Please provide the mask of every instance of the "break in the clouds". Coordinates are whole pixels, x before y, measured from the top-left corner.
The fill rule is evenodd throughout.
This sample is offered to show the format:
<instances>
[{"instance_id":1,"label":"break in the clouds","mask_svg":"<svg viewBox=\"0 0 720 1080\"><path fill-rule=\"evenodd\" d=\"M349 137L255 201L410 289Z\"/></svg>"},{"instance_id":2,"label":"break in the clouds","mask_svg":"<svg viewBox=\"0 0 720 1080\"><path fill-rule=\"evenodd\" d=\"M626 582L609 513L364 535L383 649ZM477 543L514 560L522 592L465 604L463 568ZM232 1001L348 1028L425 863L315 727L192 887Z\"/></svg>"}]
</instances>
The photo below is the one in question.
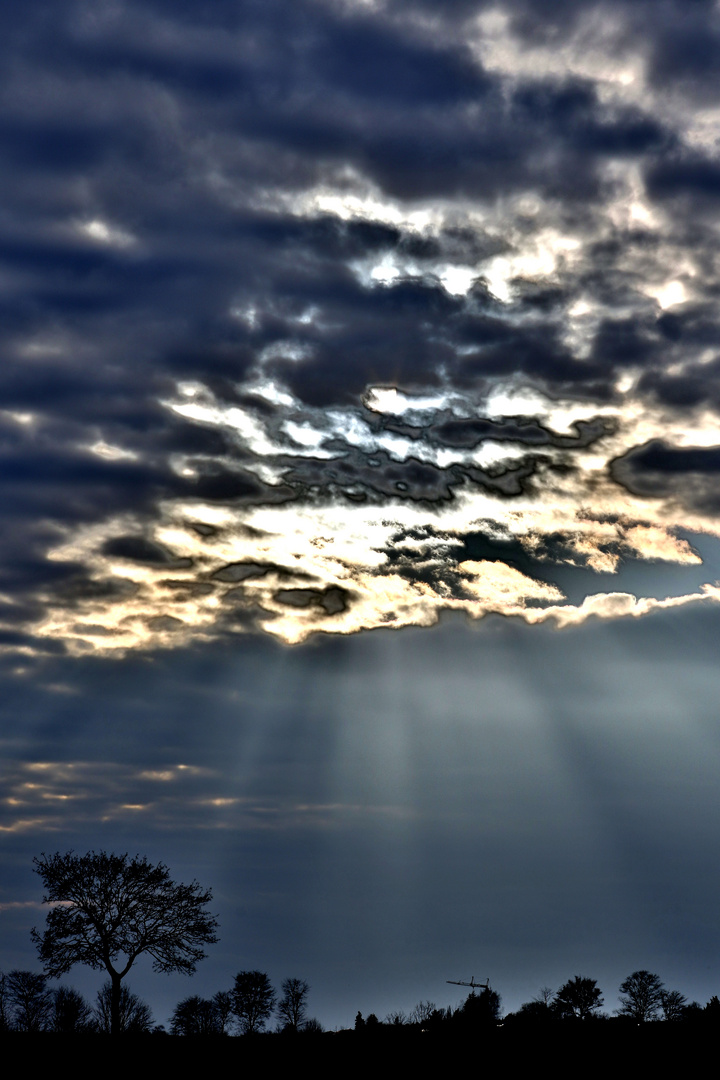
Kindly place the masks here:
<instances>
[{"instance_id":1,"label":"break in the clouds","mask_svg":"<svg viewBox=\"0 0 720 1080\"><path fill-rule=\"evenodd\" d=\"M566 625L719 598L717 584L703 573L703 537L720 535L717 203L720 193L715 75L720 48L719 7L711 2L364 2L88 3L79 1L0 15L9 52L1 86L3 309L0 438L3 519L0 637L11 655L163 647L257 630L297 643L312 634L435 623L445 609Z\"/></svg>"}]
</instances>

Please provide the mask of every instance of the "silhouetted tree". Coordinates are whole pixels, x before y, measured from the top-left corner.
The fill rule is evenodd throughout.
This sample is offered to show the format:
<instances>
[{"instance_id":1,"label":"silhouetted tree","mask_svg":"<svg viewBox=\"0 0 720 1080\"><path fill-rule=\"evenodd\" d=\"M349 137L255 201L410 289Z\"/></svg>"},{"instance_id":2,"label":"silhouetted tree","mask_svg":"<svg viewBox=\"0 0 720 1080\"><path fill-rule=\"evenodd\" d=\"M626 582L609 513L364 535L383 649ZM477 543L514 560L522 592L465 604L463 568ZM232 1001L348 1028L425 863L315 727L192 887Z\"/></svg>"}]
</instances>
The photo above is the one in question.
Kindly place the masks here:
<instances>
[{"instance_id":1,"label":"silhouetted tree","mask_svg":"<svg viewBox=\"0 0 720 1080\"><path fill-rule=\"evenodd\" d=\"M668 1021L679 1021L683 1019L687 1002L687 998L680 991L662 991L661 996L661 1004L663 1020Z\"/></svg>"},{"instance_id":2,"label":"silhouetted tree","mask_svg":"<svg viewBox=\"0 0 720 1080\"><path fill-rule=\"evenodd\" d=\"M624 980L620 987L620 996L621 1006L617 1013L632 1019L639 1023L657 1019L658 1011L661 1007L664 988L660 979L657 975L644 970L640 970L633 973Z\"/></svg>"},{"instance_id":3,"label":"silhouetted tree","mask_svg":"<svg viewBox=\"0 0 720 1080\"><path fill-rule=\"evenodd\" d=\"M7 977L4 973L0 972L0 1033L7 1031L11 1027L9 1004L8 994Z\"/></svg>"},{"instance_id":4,"label":"silhouetted tree","mask_svg":"<svg viewBox=\"0 0 720 1080\"><path fill-rule=\"evenodd\" d=\"M518 1011L512 1015L512 1021L515 1022L519 1021L533 1023L548 1023L557 1015L551 1007L544 1002L534 999L529 1002L523 1003Z\"/></svg>"},{"instance_id":5,"label":"silhouetted tree","mask_svg":"<svg viewBox=\"0 0 720 1080\"><path fill-rule=\"evenodd\" d=\"M454 1014L451 1007L441 1007L433 1010L429 1017L423 1023L430 1028L436 1028L441 1027L452 1020Z\"/></svg>"},{"instance_id":6,"label":"silhouetted tree","mask_svg":"<svg viewBox=\"0 0 720 1080\"><path fill-rule=\"evenodd\" d=\"M561 1018L574 1018L584 1020L589 1019L596 1015L604 1000L595 980L585 977L575 976L563 985L557 992L553 1000L552 1008Z\"/></svg>"},{"instance_id":7,"label":"silhouetted tree","mask_svg":"<svg viewBox=\"0 0 720 1080\"><path fill-rule=\"evenodd\" d=\"M233 1012L233 1004L232 993L228 991L218 991L212 999L222 1034L227 1034L231 1017Z\"/></svg>"},{"instance_id":8,"label":"silhouetted tree","mask_svg":"<svg viewBox=\"0 0 720 1080\"><path fill-rule=\"evenodd\" d=\"M41 935L33 928L32 935L48 975L56 977L65 973L78 963L106 970L110 977L110 1030L114 1034L119 1032L121 982L139 955L146 953L152 957L154 971L192 973L205 954L201 946L216 941L217 920L204 909L213 896L209 890L203 891L195 880L189 885L173 883L164 864L151 865L144 857L91 852L81 857L68 852L34 859L35 869L45 885L44 903L61 903L48 911L45 932Z\"/></svg>"},{"instance_id":9,"label":"silhouetted tree","mask_svg":"<svg viewBox=\"0 0 720 1080\"><path fill-rule=\"evenodd\" d=\"M720 1026L720 1000L717 995L713 995L703 1009L704 1019L714 1026L716 1025ZM686 1006L686 1013L690 1007Z\"/></svg>"},{"instance_id":10,"label":"silhouetted tree","mask_svg":"<svg viewBox=\"0 0 720 1080\"><path fill-rule=\"evenodd\" d=\"M236 976L232 992L233 1010L238 1022L242 1034L253 1034L262 1030L273 1011L275 1000L275 993L267 975L259 971L242 971Z\"/></svg>"},{"instance_id":11,"label":"silhouetted tree","mask_svg":"<svg viewBox=\"0 0 720 1080\"><path fill-rule=\"evenodd\" d=\"M51 1024L53 1000L52 991L47 988L45 976L30 971L14 970L9 973L6 980L6 988L10 1025L14 1030L32 1033L48 1030Z\"/></svg>"},{"instance_id":12,"label":"silhouetted tree","mask_svg":"<svg viewBox=\"0 0 720 1080\"><path fill-rule=\"evenodd\" d=\"M108 980L103 985L98 993L94 1013L95 1020L98 1030L103 1034L140 1034L147 1033L152 1029L153 1021L150 1007L124 985L120 987L118 1015L114 1014L114 996L112 983Z\"/></svg>"},{"instance_id":13,"label":"silhouetted tree","mask_svg":"<svg viewBox=\"0 0 720 1080\"><path fill-rule=\"evenodd\" d=\"M531 1001L523 1003L517 1012L508 1017L513 1023L517 1022L544 1023L548 1022L558 1015L551 1005L554 994L552 988L546 986L541 988L537 995Z\"/></svg>"},{"instance_id":14,"label":"silhouetted tree","mask_svg":"<svg viewBox=\"0 0 720 1080\"><path fill-rule=\"evenodd\" d=\"M696 1001L692 1001L684 1007L682 1019L684 1023L707 1023L708 1017L704 1008Z\"/></svg>"},{"instance_id":15,"label":"silhouetted tree","mask_svg":"<svg viewBox=\"0 0 720 1080\"><path fill-rule=\"evenodd\" d=\"M214 1001L195 996L191 996L178 1003L174 1010L171 1022L171 1031L172 1035L191 1036L204 1036L221 1034L223 1029Z\"/></svg>"},{"instance_id":16,"label":"silhouetted tree","mask_svg":"<svg viewBox=\"0 0 720 1080\"><path fill-rule=\"evenodd\" d=\"M282 996L277 1005L277 1013L286 1028L297 1032L302 1026L306 1017L307 1006L306 1002L310 987L306 981L298 978L286 978L282 984Z\"/></svg>"},{"instance_id":17,"label":"silhouetted tree","mask_svg":"<svg viewBox=\"0 0 720 1080\"><path fill-rule=\"evenodd\" d=\"M467 998L462 1007L456 1014L457 1019L465 1025L476 1026L495 1026L500 1018L501 1010L501 999L499 994L488 987L483 989L479 994L471 993Z\"/></svg>"},{"instance_id":18,"label":"silhouetted tree","mask_svg":"<svg viewBox=\"0 0 720 1080\"><path fill-rule=\"evenodd\" d=\"M321 1022L316 1017L311 1017L304 1022L302 1030L303 1034L321 1034L325 1030Z\"/></svg>"},{"instance_id":19,"label":"silhouetted tree","mask_svg":"<svg viewBox=\"0 0 720 1080\"><path fill-rule=\"evenodd\" d=\"M81 994L72 988L60 987L53 993L52 1030L57 1033L66 1034L77 1034L86 1033L94 1029L93 1013L91 1008Z\"/></svg>"},{"instance_id":20,"label":"silhouetted tree","mask_svg":"<svg viewBox=\"0 0 720 1080\"><path fill-rule=\"evenodd\" d=\"M436 1006L434 1002L420 1000L412 1009L409 1016L409 1022L415 1024L422 1024L427 1022L436 1010Z\"/></svg>"}]
</instances>

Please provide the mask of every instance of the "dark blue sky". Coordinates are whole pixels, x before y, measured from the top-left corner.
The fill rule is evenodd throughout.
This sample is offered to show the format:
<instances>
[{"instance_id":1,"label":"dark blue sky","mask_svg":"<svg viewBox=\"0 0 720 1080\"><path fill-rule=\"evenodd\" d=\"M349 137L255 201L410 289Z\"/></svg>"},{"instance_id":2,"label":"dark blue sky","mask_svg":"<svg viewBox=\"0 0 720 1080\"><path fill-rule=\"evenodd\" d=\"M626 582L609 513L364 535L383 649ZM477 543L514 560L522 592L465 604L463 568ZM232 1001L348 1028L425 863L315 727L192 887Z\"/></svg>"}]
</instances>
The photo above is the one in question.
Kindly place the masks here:
<instances>
[{"instance_id":1,"label":"dark blue sky","mask_svg":"<svg viewBox=\"0 0 720 1080\"><path fill-rule=\"evenodd\" d=\"M213 4L80 0L0 13L9 58L0 83L2 318L0 322L0 652L3 761L0 967L37 967L28 930L44 918L30 860L41 851L99 848L145 854L214 889L222 936L192 982L139 973L131 981L164 1021L180 996L223 990L244 967L311 982L311 1011L331 1027L365 1013L457 1000L445 979L489 976L508 1009L577 973L598 978L610 1010L622 978L642 967L701 1002L720 989L715 922L717 787L720 407L717 102L720 14L712 2L483 0L230 0ZM68 980L93 994L101 977L78 970Z\"/></svg>"}]
</instances>

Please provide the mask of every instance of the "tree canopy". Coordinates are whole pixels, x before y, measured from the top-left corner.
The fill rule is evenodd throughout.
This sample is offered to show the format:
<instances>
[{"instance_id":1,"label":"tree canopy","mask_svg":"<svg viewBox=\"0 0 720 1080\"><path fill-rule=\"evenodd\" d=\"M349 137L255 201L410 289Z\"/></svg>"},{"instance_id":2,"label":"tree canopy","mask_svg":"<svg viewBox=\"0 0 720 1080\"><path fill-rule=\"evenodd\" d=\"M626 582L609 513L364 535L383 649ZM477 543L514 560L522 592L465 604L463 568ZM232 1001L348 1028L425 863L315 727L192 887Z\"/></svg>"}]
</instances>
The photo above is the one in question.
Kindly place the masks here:
<instances>
[{"instance_id":1,"label":"tree canopy","mask_svg":"<svg viewBox=\"0 0 720 1080\"><path fill-rule=\"evenodd\" d=\"M479 994L472 991L468 996L458 1013L458 1017L463 1023L471 1025L495 1025L501 1016L501 999L499 994L488 986L483 988Z\"/></svg>"},{"instance_id":2,"label":"tree canopy","mask_svg":"<svg viewBox=\"0 0 720 1080\"><path fill-rule=\"evenodd\" d=\"M603 997L595 979L579 976L575 976L563 985L556 993L552 1007L560 1016L585 1020L594 1016L603 1003Z\"/></svg>"},{"instance_id":3,"label":"tree canopy","mask_svg":"<svg viewBox=\"0 0 720 1080\"><path fill-rule=\"evenodd\" d=\"M233 1011L238 1021L242 1034L253 1034L261 1031L272 1012L275 1004L275 994L267 974L256 970L239 972L235 978L232 994L233 1004Z\"/></svg>"},{"instance_id":4,"label":"tree canopy","mask_svg":"<svg viewBox=\"0 0 720 1080\"><path fill-rule=\"evenodd\" d=\"M12 1017L12 1026L15 1030L31 1033L47 1030L51 1025L53 1006L53 993L46 985L47 979L41 974L24 970L12 970L5 980L5 990L10 1013Z\"/></svg>"},{"instance_id":5,"label":"tree canopy","mask_svg":"<svg viewBox=\"0 0 720 1080\"><path fill-rule=\"evenodd\" d=\"M621 1007L618 1011L620 1015L629 1017L637 1022L644 1022L656 1019L662 1003L664 987L658 975L645 970L640 970L633 973L624 980L620 987L620 997Z\"/></svg>"},{"instance_id":6,"label":"tree canopy","mask_svg":"<svg viewBox=\"0 0 720 1080\"><path fill-rule=\"evenodd\" d=\"M81 994L73 988L61 986L54 991L53 1000L53 1007L52 1028L56 1033L67 1034L80 1034L88 1032L94 1029L92 1010Z\"/></svg>"},{"instance_id":7,"label":"tree canopy","mask_svg":"<svg viewBox=\"0 0 720 1080\"><path fill-rule=\"evenodd\" d=\"M685 1010L688 1003L686 996L679 991L663 991L661 999L662 1015L663 1020L674 1022L684 1019Z\"/></svg>"},{"instance_id":8,"label":"tree canopy","mask_svg":"<svg viewBox=\"0 0 720 1080\"><path fill-rule=\"evenodd\" d=\"M305 1022L307 1011L307 998L310 988L307 981L297 978L286 978L282 984L283 994L277 1005L277 1014L287 1029L298 1032Z\"/></svg>"},{"instance_id":9,"label":"tree canopy","mask_svg":"<svg viewBox=\"0 0 720 1080\"><path fill-rule=\"evenodd\" d=\"M215 1001L197 996L190 996L177 1004L173 1013L171 1023L171 1031L172 1035L197 1036L217 1035L223 1033L223 1028Z\"/></svg>"},{"instance_id":10,"label":"tree canopy","mask_svg":"<svg viewBox=\"0 0 720 1080\"><path fill-rule=\"evenodd\" d=\"M34 858L35 870L42 879L45 889L43 902L54 905L47 914L46 928L42 935L34 928L32 934L47 975L58 978L77 963L108 971L112 989L112 1033L119 1031L120 983L140 954L149 954L155 971L191 973L205 955L202 946L216 941L217 919L205 910L212 897L211 890L203 890L195 880L188 885L173 882L164 863L153 865L145 858L91 851L83 856L71 852Z\"/></svg>"}]
</instances>

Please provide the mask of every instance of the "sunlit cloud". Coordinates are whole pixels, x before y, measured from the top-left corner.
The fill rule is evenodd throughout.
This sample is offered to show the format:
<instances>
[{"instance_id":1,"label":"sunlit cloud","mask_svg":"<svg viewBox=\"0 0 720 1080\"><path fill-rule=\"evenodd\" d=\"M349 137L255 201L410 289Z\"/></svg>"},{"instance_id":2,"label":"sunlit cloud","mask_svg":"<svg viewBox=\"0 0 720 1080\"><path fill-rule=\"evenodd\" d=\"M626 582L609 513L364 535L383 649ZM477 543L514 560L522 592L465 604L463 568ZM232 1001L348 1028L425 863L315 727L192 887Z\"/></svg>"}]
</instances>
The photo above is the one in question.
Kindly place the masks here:
<instances>
[{"instance_id":1,"label":"sunlit cloud","mask_svg":"<svg viewBox=\"0 0 720 1080\"><path fill-rule=\"evenodd\" d=\"M250 405L241 409L218 402L206 387L186 388L165 407L195 422L223 429L244 453L244 469L269 485L267 498L236 507L163 499L152 525L127 515L72 531L49 557L81 564L97 589L68 608L48 600L48 615L36 629L40 636L60 638L72 652L123 653L129 649L170 648L221 635L258 630L298 644L316 632L350 634L375 627L432 626L444 611L462 611L471 619L497 614L570 626L596 615L605 618L644 614L663 606L718 598L709 581L680 598L636 598L619 590L603 596L593 590L593 574L617 574L628 560L702 567L702 556L677 529L720 535L718 518L682 505L675 495L647 499L614 478L614 461L659 437L670 446L699 446L712 437L712 420L701 411L679 417L632 400L601 407L549 398L533 387L499 383L475 403L452 392L411 396L390 387L369 387L363 409L312 411L288 395L270 419ZM582 572L587 596L581 604L571 603L552 576L564 566ZM462 557L470 535L495 548L491 559ZM385 420L414 424L412 439L399 437L385 427Z\"/></svg>"},{"instance_id":2,"label":"sunlit cloud","mask_svg":"<svg viewBox=\"0 0 720 1080\"><path fill-rule=\"evenodd\" d=\"M562 42L520 41L513 32L511 16L500 6L488 6L475 19L476 36L471 44L486 69L515 78L521 77L542 78L574 76L598 81L619 93L637 93L637 87L644 84L645 61L634 40L632 49L625 48L624 37L627 33L627 25L620 12L599 6L587 14L575 31Z\"/></svg>"},{"instance_id":3,"label":"sunlit cloud","mask_svg":"<svg viewBox=\"0 0 720 1080\"><path fill-rule=\"evenodd\" d=\"M701 601L719 602L720 598L720 589L715 586L705 585L700 593L660 600L648 597L639 598L627 593L602 593L587 596L581 605L553 606L541 612L535 611L528 613L526 617L529 622L541 622L549 619L554 621L560 628L579 624L592 616L602 619L609 619L629 617L641 617L653 611L678 607L691 603Z\"/></svg>"},{"instance_id":4,"label":"sunlit cloud","mask_svg":"<svg viewBox=\"0 0 720 1080\"><path fill-rule=\"evenodd\" d=\"M121 248L130 247L136 243L136 238L129 233L100 219L94 219L83 223L78 226L79 231L91 239L98 242Z\"/></svg>"}]
</instances>

